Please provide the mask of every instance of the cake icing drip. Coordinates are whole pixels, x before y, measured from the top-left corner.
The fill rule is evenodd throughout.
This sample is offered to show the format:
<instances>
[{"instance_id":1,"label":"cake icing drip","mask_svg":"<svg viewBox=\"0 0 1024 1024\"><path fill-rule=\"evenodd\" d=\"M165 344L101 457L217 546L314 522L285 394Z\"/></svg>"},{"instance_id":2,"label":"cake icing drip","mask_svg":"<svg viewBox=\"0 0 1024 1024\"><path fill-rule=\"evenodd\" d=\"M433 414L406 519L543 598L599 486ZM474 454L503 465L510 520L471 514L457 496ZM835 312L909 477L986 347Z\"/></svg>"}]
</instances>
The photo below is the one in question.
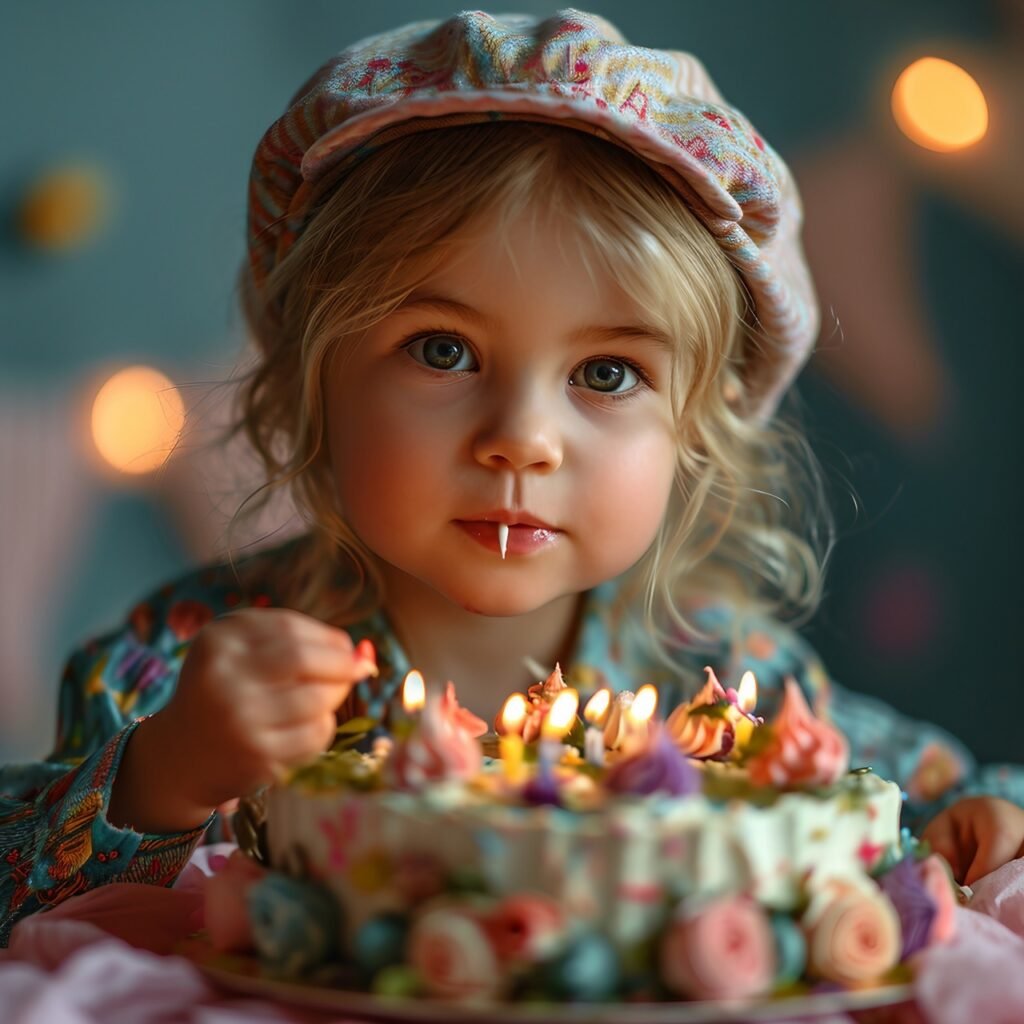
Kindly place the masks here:
<instances>
[{"instance_id":1,"label":"cake icing drip","mask_svg":"<svg viewBox=\"0 0 1024 1024\"><path fill-rule=\"evenodd\" d=\"M670 715L666 723L666 727L674 742L681 752L691 757L705 759L726 757L732 750L735 739L734 725L725 715L712 709L726 701L726 693L711 668L706 667L707 679L705 684L692 701L677 706Z\"/></svg>"},{"instance_id":2,"label":"cake icing drip","mask_svg":"<svg viewBox=\"0 0 1024 1024\"><path fill-rule=\"evenodd\" d=\"M654 740L636 753L625 757L610 768L605 778L605 785L610 791L623 794L648 795L659 792L675 796L685 796L700 792L702 782L697 772L675 745L665 730L659 729Z\"/></svg>"},{"instance_id":3,"label":"cake icing drip","mask_svg":"<svg viewBox=\"0 0 1024 1024\"><path fill-rule=\"evenodd\" d=\"M796 682L789 678L786 682L782 706L771 724L771 737L764 749L747 762L751 780L757 785L829 785L835 782L848 770L849 750L845 737L833 726L814 716Z\"/></svg>"},{"instance_id":4,"label":"cake icing drip","mask_svg":"<svg viewBox=\"0 0 1024 1024\"><path fill-rule=\"evenodd\" d=\"M478 773L482 765L482 752L476 737L472 731L476 726L467 727L467 717L476 718L446 697L434 697L428 700L417 726L407 738L396 746L388 764L396 786L401 789L418 790L436 782L469 779Z\"/></svg>"}]
</instances>

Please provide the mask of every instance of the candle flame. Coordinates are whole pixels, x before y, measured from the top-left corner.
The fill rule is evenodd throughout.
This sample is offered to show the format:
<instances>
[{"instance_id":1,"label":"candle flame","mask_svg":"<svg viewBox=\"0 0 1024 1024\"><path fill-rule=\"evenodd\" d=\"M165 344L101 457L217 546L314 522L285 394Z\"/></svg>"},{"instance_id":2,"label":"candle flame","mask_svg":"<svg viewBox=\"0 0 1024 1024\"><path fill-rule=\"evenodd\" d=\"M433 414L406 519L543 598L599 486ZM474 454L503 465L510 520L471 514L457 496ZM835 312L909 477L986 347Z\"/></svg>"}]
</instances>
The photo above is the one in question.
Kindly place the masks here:
<instances>
[{"instance_id":1,"label":"candle flame","mask_svg":"<svg viewBox=\"0 0 1024 1024\"><path fill-rule=\"evenodd\" d=\"M559 693L552 704L542 724L542 736L546 739L561 739L571 728L575 718L579 702L579 694L575 689L567 688Z\"/></svg>"},{"instance_id":2,"label":"candle flame","mask_svg":"<svg viewBox=\"0 0 1024 1024\"><path fill-rule=\"evenodd\" d=\"M740 710L748 713L753 712L757 702L757 686L755 677L753 671L746 671L742 678L737 693L737 702Z\"/></svg>"},{"instance_id":3,"label":"candle flame","mask_svg":"<svg viewBox=\"0 0 1024 1024\"><path fill-rule=\"evenodd\" d=\"M500 717L500 721L504 735L521 735L528 710L528 703L524 695L520 693L514 693L508 697L503 706Z\"/></svg>"},{"instance_id":4,"label":"candle flame","mask_svg":"<svg viewBox=\"0 0 1024 1024\"><path fill-rule=\"evenodd\" d=\"M425 703L425 684L422 674L416 670L412 670L407 675L403 683L402 694L402 702L404 710L408 714L421 711Z\"/></svg>"},{"instance_id":5,"label":"candle flame","mask_svg":"<svg viewBox=\"0 0 1024 1024\"><path fill-rule=\"evenodd\" d=\"M599 727L603 726L607 717L611 701L611 691L607 688L601 688L590 698L584 710L584 717L590 724Z\"/></svg>"},{"instance_id":6,"label":"candle flame","mask_svg":"<svg viewBox=\"0 0 1024 1024\"><path fill-rule=\"evenodd\" d=\"M640 726L648 722L654 714L657 706L658 698L657 689L651 684L645 684L638 690L632 703L626 711L627 718L632 725Z\"/></svg>"}]
</instances>

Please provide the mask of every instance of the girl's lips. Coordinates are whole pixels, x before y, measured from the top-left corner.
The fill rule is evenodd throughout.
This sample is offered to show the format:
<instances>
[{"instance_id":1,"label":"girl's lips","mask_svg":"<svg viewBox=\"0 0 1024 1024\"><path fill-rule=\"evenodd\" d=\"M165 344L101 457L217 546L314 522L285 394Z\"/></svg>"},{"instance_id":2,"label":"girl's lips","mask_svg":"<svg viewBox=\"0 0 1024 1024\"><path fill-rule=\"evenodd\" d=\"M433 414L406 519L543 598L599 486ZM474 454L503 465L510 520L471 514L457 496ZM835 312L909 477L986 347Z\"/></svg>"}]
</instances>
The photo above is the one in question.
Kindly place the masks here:
<instances>
[{"instance_id":1,"label":"girl's lips","mask_svg":"<svg viewBox=\"0 0 1024 1024\"><path fill-rule=\"evenodd\" d=\"M525 555L541 549L554 542L562 532L556 529L525 525L510 525L509 529L507 554ZM475 520L457 520L455 524L484 547L500 555L500 549L498 537L498 523L489 521Z\"/></svg>"}]
</instances>

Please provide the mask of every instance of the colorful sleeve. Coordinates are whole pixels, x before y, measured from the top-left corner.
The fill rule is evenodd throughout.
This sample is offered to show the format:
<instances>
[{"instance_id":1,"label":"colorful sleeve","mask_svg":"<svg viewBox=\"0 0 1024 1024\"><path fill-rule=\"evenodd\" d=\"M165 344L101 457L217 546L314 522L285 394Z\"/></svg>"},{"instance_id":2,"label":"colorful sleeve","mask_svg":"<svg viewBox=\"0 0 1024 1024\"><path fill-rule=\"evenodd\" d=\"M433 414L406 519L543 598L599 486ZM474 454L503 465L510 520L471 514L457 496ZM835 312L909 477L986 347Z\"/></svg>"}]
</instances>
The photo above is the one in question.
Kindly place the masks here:
<instances>
[{"instance_id":1,"label":"colorful sleeve","mask_svg":"<svg viewBox=\"0 0 1024 1024\"><path fill-rule=\"evenodd\" d=\"M903 715L879 699L851 691L831 680L815 650L793 629L761 615L737 615L718 605L710 605L696 613L697 624L723 639L718 658L711 659L724 685L736 687L743 672L752 669L758 682L758 713L769 719L779 705L785 678L795 679L818 714L826 714L849 740L852 767L870 766L876 774L894 781L905 791L903 823L918 832L935 814L959 798L974 795L999 796L1024 806L1024 768L1010 765L979 766L965 745L940 727Z\"/></svg>"},{"instance_id":2,"label":"colorful sleeve","mask_svg":"<svg viewBox=\"0 0 1024 1024\"><path fill-rule=\"evenodd\" d=\"M180 834L152 835L114 826L106 819L112 784L126 744L139 721L164 706L173 691L188 642L214 609L197 601L182 598L172 587L136 607L125 627L90 643L70 657L60 686L57 743L54 751L44 762L0 767L0 947L5 946L15 921L85 890L117 880L169 885L184 866L209 823Z\"/></svg>"}]
</instances>

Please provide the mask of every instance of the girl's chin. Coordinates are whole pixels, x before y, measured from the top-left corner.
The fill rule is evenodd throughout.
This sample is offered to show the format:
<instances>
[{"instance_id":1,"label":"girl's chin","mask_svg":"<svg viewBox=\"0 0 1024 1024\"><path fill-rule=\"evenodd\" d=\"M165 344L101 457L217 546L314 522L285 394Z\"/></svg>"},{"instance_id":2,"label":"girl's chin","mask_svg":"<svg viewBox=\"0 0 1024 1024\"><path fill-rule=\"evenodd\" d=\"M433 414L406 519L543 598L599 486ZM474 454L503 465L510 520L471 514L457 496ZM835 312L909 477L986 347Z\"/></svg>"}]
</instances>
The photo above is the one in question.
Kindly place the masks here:
<instances>
[{"instance_id":1,"label":"girl's chin","mask_svg":"<svg viewBox=\"0 0 1024 1024\"><path fill-rule=\"evenodd\" d=\"M492 590L473 587L465 588L452 588L449 592L442 591L449 600L472 614L494 617L512 617L529 614L542 608L566 594L564 590L553 591L550 587L542 589L511 585Z\"/></svg>"}]
</instances>

